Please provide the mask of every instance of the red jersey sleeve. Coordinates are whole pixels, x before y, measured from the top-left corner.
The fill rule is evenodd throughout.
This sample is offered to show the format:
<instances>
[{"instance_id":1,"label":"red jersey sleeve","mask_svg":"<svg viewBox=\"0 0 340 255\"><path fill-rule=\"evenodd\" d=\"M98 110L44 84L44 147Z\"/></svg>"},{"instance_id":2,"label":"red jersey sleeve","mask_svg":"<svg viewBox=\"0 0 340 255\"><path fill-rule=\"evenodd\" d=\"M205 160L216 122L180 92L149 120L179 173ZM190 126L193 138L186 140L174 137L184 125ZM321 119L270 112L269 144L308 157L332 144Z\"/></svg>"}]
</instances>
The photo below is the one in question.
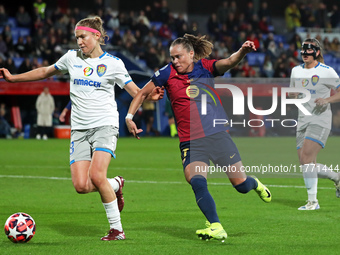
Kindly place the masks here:
<instances>
[{"instance_id":1,"label":"red jersey sleeve","mask_svg":"<svg viewBox=\"0 0 340 255\"><path fill-rule=\"evenodd\" d=\"M218 61L215 59L210 60L206 59L201 59L202 66L210 72L215 76L219 76L220 75L217 70L215 66L215 63Z\"/></svg>"}]
</instances>

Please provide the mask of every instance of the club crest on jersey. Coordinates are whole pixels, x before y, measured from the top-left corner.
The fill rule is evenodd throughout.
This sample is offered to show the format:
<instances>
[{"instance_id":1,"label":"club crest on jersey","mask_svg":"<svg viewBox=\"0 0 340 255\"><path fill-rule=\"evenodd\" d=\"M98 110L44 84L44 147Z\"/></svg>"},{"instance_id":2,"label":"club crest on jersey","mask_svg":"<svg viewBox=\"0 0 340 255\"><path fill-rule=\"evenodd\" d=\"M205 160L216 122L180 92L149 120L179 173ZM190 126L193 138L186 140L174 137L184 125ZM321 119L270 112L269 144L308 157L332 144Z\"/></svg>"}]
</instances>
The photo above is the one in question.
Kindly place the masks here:
<instances>
[{"instance_id":1,"label":"club crest on jersey","mask_svg":"<svg viewBox=\"0 0 340 255\"><path fill-rule=\"evenodd\" d=\"M106 73L107 67L106 65L102 64L100 65L98 65L97 68L97 73L99 77L101 77Z\"/></svg>"},{"instance_id":2,"label":"club crest on jersey","mask_svg":"<svg viewBox=\"0 0 340 255\"><path fill-rule=\"evenodd\" d=\"M93 69L90 67L85 67L83 71L84 71L84 75L86 76L90 76L93 72Z\"/></svg>"},{"instance_id":3,"label":"club crest on jersey","mask_svg":"<svg viewBox=\"0 0 340 255\"><path fill-rule=\"evenodd\" d=\"M318 82L319 80L319 76L315 75L313 75L312 78L312 83L314 87Z\"/></svg>"},{"instance_id":4,"label":"club crest on jersey","mask_svg":"<svg viewBox=\"0 0 340 255\"><path fill-rule=\"evenodd\" d=\"M199 88L195 85L191 85L187 87L186 92L187 96L191 98L196 98L199 94Z\"/></svg>"},{"instance_id":5,"label":"club crest on jersey","mask_svg":"<svg viewBox=\"0 0 340 255\"><path fill-rule=\"evenodd\" d=\"M307 79L303 79L302 82L302 86L305 87L309 84L309 80Z\"/></svg>"}]
</instances>

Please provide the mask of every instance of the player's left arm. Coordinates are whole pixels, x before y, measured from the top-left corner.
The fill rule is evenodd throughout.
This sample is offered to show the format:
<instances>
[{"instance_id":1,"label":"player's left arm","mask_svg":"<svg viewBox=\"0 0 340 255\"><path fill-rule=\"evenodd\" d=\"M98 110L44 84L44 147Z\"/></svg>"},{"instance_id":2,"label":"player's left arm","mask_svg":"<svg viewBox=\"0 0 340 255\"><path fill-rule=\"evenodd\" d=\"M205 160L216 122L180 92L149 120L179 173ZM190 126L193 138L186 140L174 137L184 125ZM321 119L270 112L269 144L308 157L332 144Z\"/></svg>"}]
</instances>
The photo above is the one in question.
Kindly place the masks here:
<instances>
[{"instance_id":1,"label":"player's left arm","mask_svg":"<svg viewBox=\"0 0 340 255\"><path fill-rule=\"evenodd\" d=\"M256 51L256 46L255 48L254 42L250 41L245 41L247 42L244 42L240 49L236 52L232 54L229 58L218 60L215 65L216 68L219 74L223 74L230 69L236 66L244 57L247 53L254 51Z\"/></svg>"}]
</instances>

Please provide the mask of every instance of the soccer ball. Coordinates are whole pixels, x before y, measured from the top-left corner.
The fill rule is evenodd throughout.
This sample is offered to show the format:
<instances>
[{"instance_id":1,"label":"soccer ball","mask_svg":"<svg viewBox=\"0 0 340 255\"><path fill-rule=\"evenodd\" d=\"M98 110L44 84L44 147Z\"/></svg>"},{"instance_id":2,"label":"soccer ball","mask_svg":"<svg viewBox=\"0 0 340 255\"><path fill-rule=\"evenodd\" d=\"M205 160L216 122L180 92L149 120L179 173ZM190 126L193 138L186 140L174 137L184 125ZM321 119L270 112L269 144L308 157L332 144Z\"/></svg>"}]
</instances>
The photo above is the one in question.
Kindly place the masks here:
<instances>
[{"instance_id":1,"label":"soccer ball","mask_svg":"<svg viewBox=\"0 0 340 255\"><path fill-rule=\"evenodd\" d=\"M35 233L36 226L35 223L34 219L29 215L25 213L21 212L12 215L8 218L6 222L4 227L5 233L10 240L15 243L25 243L31 240Z\"/></svg>"}]
</instances>

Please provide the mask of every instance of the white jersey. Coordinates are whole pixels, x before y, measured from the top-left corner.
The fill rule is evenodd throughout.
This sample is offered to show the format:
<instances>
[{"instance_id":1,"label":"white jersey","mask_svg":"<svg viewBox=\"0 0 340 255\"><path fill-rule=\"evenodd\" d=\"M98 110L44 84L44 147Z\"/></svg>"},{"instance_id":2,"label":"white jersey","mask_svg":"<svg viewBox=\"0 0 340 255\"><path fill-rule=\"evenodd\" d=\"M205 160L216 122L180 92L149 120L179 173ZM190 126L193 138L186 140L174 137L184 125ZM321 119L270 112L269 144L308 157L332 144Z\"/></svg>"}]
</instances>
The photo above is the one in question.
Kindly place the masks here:
<instances>
[{"instance_id":1,"label":"white jersey","mask_svg":"<svg viewBox=\"0 0 340 255\"><path fill-rule=\"evenodd\" d=\"M326 98L330 96L331 89L335 89L340 86L340 82L339 77L333 68L322 63L318 63L316 67L308 69L304 68L304 64L297 66L293 68L291 74L290 87L303 88L307 90L310 94L311 98L309 102L302 104L312 115L304 115L299 109L299 115L298 120L297 131L305 128L307 124L315 124L325 128L331 129L332 119L332 115L331 111L330 104L323 106L317 106L315 102L315 98Z\"/></svg>"},{"instance_id":2,"label":"white jersey","mask_svg":"<svg viewBox=\"0 0 340 255\"><path fill-rule=\"evenodd\" d=\"M84 56L80 50L69 50L66 54L59 59L55 64L55 68L65 73L69 72L70 78L70 97L72 102L71 121L71 130L86 129L107 125L112 125L119 128L119 118L115 96L114 87L116 83L121 89L132 80L125 67L124 63L120 59L105 52L99 58L88 58Z\"/></svg>"}]
</instances>

